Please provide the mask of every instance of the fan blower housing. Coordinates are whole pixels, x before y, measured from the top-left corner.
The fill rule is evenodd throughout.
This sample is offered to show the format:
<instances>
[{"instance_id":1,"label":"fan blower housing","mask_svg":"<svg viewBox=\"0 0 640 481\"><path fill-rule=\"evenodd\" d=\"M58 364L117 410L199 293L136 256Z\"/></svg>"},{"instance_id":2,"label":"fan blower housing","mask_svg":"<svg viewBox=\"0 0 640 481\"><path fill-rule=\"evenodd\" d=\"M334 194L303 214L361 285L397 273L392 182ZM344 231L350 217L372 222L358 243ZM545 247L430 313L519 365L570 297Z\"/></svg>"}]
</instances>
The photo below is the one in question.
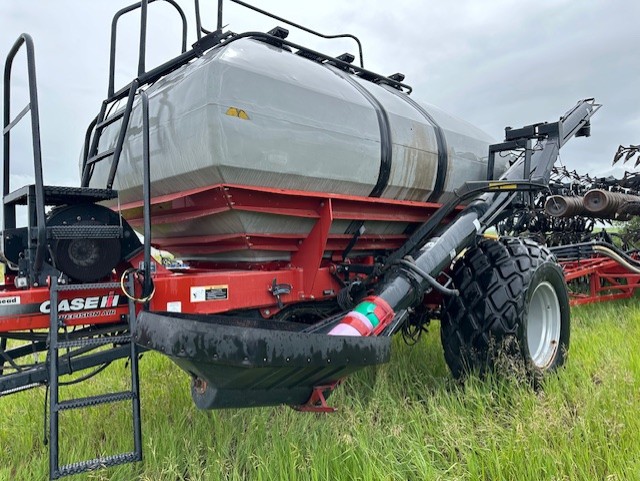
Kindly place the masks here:
<instances>
[{"instance_id":1,"label":"fan blower housing","mask_svg":"<svg viewBox=\"0 0 640 481\"><path fill-rule=\"evenodd\" d=\"M60 226L77 228L76 232L83 233L83 227L87 227L86 232L95 232L95 226L105 226L122 227L121 235L117 229L106 230L103 237L91 235L52 239L49 245L49 255L48 262L57 269L76 281L83 282L92 282L107 277L120 262L129 258L141 248L140 240L128 223L115 212L103 206L95 204L79 204L66 206L54 209L49 213L46 223L47 227L53 227Z\"/></svg>"}]
</instances>

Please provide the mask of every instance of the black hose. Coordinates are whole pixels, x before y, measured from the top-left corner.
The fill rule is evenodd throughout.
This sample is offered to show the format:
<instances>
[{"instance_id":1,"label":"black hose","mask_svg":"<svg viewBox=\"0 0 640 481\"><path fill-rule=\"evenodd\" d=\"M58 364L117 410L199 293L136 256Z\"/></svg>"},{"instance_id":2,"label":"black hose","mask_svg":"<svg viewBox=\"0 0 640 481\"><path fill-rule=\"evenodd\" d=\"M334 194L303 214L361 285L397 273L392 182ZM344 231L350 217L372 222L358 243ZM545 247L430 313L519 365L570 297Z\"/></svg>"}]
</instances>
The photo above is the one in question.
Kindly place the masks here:
<instances>
[{"instance_id":1,"label":"black hose","mask_svg":"<svg viewBox=\"0 0 640 481\"><path fill-rule=\"evenodd\" d=\"M450 289L446 287L441 284L427 272L420 268L413 262L406 259L398 259L394 263L400 264L421 277L431 285L435 289L442 294L446 296L458 296L460 292L456 289Z\"/></svg>"}]
</instances>

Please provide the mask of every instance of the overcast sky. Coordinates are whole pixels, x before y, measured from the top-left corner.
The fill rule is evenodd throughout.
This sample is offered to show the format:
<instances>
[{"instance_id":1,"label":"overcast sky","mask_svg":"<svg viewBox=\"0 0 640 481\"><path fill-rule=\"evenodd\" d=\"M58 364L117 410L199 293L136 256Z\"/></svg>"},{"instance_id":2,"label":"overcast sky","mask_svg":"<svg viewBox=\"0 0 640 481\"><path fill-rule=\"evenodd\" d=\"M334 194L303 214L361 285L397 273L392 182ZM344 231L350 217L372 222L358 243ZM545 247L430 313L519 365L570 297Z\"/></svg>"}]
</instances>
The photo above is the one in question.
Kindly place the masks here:
<instances>
[{"instance_id":1,"label":"overcast sky","mask_svg":"<svg viewBox=\"0 0 640 481\"><path fill-rule=\"evenodd\" d=\"M429 102L480 127L495 138L502 141L506 124L515 127L539 121L554 121L580 98L593 97L604 106L592 121L592 138L572 140L560 153L563 164L591 174L609 171L612 158L618 144L640 144L640 1L634 0L512 0L336 1L310 2L274 0L268 2L253 0L256 5L325 33L354 33L363 41L365 68L386 74L403 72L417 99ZM1 0L0 5L0 56L4 58L20 32L30 33L35 40L45 178L46 184L79 185L78 159L87 125L98 112L102 99L106 96L110 21L116 10L132 1L108 0L28 0ZM179 27L167 3L151 5L148 68L179 53ZM118 52L118 85L133 78L137 64L138 17L131 16L122 26ZM29 181L31 165L28 122L23 122L12 138L14 171L12 188ZM232 31L268 30L278 24L272 20L265 21L232 4L225 3L225 22ZM292 29L289 39L334 55L349 51L355 53L354 45L345 41L320 41ZM12 117L26 104L26 78L23 57L16 60ZM215 4L202 0L205 26L215 26ZM191 0L181 2L192 20ZM195 31L191 27L189 45L194 41Z\"/></svg>"}]
</instances>

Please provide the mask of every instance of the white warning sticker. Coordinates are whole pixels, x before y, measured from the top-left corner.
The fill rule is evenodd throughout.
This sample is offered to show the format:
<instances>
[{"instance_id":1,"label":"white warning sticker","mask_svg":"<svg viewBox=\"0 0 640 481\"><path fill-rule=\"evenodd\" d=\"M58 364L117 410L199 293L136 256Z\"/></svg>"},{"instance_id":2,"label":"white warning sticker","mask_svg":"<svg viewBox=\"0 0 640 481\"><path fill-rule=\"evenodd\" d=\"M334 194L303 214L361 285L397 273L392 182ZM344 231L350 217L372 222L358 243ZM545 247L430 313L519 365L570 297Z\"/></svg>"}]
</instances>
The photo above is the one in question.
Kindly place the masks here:
<instances>
[{"instance_id":1,"label":"white warning sticker","mask_svg":"<svg viewBox=\"0 0 640 481\"><path fill-rule=\"evenodd\" d=\"M171 302L167 302L167 306L166 308L167 312L178 312L178 313L182 312L182 305L181 301L175 301Z\"/></svg>"},{"instance_id":2,"label":"white warning sticker","mask_svg":"<svg viewBox=\"0 0 640 481\"><path fill-rule=\"evenodd\" d=\"M190 292L190 302L202 302L211 301L228 300L228 285L218 285L216 286L203 286L191 287Z\"/></svg>"}]
</instances>

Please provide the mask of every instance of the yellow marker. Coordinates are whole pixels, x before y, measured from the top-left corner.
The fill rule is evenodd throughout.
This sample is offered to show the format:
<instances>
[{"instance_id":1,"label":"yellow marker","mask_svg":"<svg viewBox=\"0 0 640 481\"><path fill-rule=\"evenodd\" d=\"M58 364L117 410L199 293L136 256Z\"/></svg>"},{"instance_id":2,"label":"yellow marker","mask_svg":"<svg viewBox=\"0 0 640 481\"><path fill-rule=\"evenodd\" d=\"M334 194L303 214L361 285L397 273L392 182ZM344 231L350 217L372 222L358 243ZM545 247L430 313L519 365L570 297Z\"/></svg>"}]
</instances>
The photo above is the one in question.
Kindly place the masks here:
<instances>
[{"instance_id":1,"label":"yellow marker","mask_svg":"<svg viewBox=\"0 0 640 481\"><path fill-rule=\"evenodd\" d=\"M517 184L507 184L500 182L490 182L489 185L489 189L494 190L514 190L517 188Z\"/></svg>"},{"instance_id":2,"label":"yellow marker","mask_svg":"<svg viewBox=\"0 0 640 481\"><path fill-rule=\"evenodd\" d=\"M238 109L234 107L229 107L227 111L226 110L226 115L237 117L244 120L249 120L249 116L248 115L244 110Z\"/></svg>"}]
</instances>

